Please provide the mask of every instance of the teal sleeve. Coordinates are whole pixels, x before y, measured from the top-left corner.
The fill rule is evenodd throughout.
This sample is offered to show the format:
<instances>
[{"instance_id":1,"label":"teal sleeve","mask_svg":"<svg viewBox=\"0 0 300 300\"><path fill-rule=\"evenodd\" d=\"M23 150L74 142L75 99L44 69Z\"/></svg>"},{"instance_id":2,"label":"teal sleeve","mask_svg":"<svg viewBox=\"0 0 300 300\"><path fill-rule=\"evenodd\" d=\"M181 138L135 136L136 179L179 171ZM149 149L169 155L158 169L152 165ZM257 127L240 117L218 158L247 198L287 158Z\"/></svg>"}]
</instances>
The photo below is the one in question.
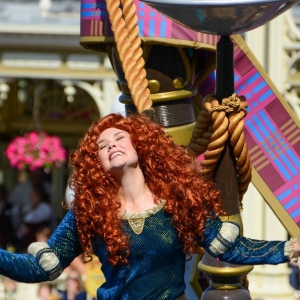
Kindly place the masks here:
<instances>
[{"instance_id":1,"label":"teal sleeve","mask_svg":"<svg viewBox=\"0 0 300 300\"><path fill-rule=\"evenodd\" d=\"M251 239L238 235L236 239L232 242L228 241L219 233L222 227L223 222L218 218L216 219L208 219L205 225L205 228L202 240L198 244L213 256L221 260L229 263L245 265L274 264L274 265L290 261L289 257L284 254L284 249L286 241L268 241ZM216 239L227 248L227 251L220 255L215 254L210 247L211 244L214 239ZM239 225L233 223L237 226Z\"/></svg>"},{"instance_id":2,"label":"teal sleeve","mask_svg":"<svg viewBox=\"0 0 300 300\"><path fill-rule=\"evenodd\" d=\"M274 265L290 261L289 257L284 255L284 251L285 241L270 241L256 240L243 237L239 236L236 240L234 246L228 249L224 254L220 256L220 260L236 264L258 265L261 264L270 264Z\"/></svg>"},{"instance_id":3,"label":"teal sleeve","mask_svg":"<svg viewBox=\"0 0 300 300\"><path fill-rule=\"evenodd\" d=\"M32 255L28 254L16 254L8 252L4 250L0 249L0 274L19 282L32 283L38 282L47 281L49 277L47 273L41 268L36 259Z\"/></svg>"},{"instance_id":4,"label":"teal sleeve","mask_svg":"<svg viewBox=\"0 0 300 300\"><path fill-rule=\"evenodd\" d=\"M76 228L76 224L75 215L71 209L66 215L60 224L51 236L47 243L51 249L56 255L59 259L61 265L63 269L67 267L73 260L76 257L82 252Z\"/></svg>"},{"instance_id":5,"label":"teal sleeve","mask_svg":"<svg viewBox=\"0 0 300 300\"><path fill-rule=\"evenodd\" d=\"M47 242L49 247L41 249L36 256L29 254L16 254L0 249L0 274L20 282L32 283L45 281L54 279L60 275L63 269L67 267L73 260L77 256L81 253L81 249L77 233L74 213L70 210ZM53 266L53 269L49 271L45 271L39 263L42 255L49 252L53 252L57 257L59 261L57 265Z\"/></svg>"}]
</instances>

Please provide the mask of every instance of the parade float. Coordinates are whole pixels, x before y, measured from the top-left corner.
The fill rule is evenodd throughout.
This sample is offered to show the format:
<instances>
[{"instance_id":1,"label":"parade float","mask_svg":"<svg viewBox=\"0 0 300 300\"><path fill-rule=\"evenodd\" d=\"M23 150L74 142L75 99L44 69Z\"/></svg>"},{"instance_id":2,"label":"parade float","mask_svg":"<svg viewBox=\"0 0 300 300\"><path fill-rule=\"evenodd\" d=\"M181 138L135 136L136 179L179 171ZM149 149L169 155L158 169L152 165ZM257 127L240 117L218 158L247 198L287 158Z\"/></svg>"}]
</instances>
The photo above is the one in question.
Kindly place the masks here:
<instances>
[{"instance_id":1,"label":"parade float","mask_svg":"<svg viewBox=\"0 0 300 300\"><path fill-rule=\"evenodd\" d=\"M240 213L242 209L243 197L251 181L263 196L291 236L299 236L300 214L299 194L297 190L300 180L300 141L290 137L288 129L293 126L300 135L299 121L248 47L240 34L264 25L297 3L298 1L271 0L267 1L249 0L215 1L193 0L187 1L173 0L145 1L81 0L81 33L80 42L83 47L90 50L107 53L117 77L117 81L121 94L119 101L125 105L127 115L132 112L145 113L164 126L177 143L188 147L201 159L202 175L215 180L221 191L222 204L226 214L223 218L238 222L242 228ZM247 286L246 276L252 270L253 266L240 266L224 263L205 254L203 258L196 257L189 282L199 298L206 299L251 299ZM210 280L210 285L205 292L198 273L203 271Z\"/></svg>"}]
</instances>

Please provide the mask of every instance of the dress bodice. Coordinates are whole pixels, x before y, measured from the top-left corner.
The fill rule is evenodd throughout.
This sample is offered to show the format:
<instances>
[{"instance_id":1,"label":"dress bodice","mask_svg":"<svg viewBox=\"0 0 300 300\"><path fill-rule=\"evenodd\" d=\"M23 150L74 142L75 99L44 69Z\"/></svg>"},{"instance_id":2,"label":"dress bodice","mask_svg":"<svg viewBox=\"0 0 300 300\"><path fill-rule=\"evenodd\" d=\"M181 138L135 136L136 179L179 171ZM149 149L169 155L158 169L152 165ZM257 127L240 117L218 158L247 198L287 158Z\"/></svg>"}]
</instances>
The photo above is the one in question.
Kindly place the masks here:
<instances>
[{"instance_id":1,"label":"dress bodice","mask_svg":"<svg viewBox=\"0 0 300 300\"><path fill-rule=\"evenodd\" d=\"M178 238L176 230L171 226L171 216L166 213L162 207L153 214L144 217L144 224L142 232L137 234L130 224L128 219L123 219L122 222L124 233L128 236L130 247L129 265L112 267L107 258L107 251L104 243L98 238L93 244L94 250L102 263L102 270L107 281L99 288L97 293L98 299L156 299L154 300L165 299L171 300L177 298L184 293L185 287L184 279L185 265L185 256L183 252L183 244Z\"/></svg>"}]
</instances>

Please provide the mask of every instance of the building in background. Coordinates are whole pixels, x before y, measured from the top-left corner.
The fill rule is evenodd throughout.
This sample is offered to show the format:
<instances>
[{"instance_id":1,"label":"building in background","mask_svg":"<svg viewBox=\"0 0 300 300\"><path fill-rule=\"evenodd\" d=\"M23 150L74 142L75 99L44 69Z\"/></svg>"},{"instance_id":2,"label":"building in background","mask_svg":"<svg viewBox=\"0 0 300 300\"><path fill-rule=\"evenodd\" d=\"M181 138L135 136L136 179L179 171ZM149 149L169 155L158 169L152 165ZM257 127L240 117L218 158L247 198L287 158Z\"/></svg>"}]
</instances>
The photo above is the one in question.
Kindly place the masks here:
<instances>
[{"instance_id":1,"label":"building in background","mask_svg":"<svg viewBox=\"0 0 300 300\"><path fill-rule=\"evenodd\" d=\"M0 149L2 154L5 150L9 141L14 137L33 130L42 130L51 135L59 136L62 140L63 146L69 151L75 146L93 121L113 111L122 112L123 108L117 99L119 92L116 82L116 78L106 54L89 51L79 45L80 21L80 0L57 1L53 0L1 0L0 5ZM61 202L63 201L65 188L69 174L66 163L63 168L52 170L51 178L53 189L53 201L58 215L62 216ZM10 167L6 158L2 155L0 159L0 179L10 191L17 181L18 172Z\"/></svg>"}]
</instances>

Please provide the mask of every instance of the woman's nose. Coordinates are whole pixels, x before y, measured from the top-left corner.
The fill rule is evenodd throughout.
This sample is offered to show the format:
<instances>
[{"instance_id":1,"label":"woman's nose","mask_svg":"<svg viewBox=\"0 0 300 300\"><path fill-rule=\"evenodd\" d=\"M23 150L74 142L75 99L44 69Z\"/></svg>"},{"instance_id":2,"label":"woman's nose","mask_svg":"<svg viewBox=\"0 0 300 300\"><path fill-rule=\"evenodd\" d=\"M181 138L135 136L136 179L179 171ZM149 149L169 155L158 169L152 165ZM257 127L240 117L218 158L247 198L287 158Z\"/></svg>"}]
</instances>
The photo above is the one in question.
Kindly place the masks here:
<instances>
[{"instance_id":1,"label":"woman's nose","mask_svg":"<svg viewBox=\"0 0 300 300\"><path fill-rule=\"evenodd\" d=\"M112 143L108 145L108 149L110 150L114 147L116 146L114 145L116 144Z\"/></svg>"}]
</instances>

